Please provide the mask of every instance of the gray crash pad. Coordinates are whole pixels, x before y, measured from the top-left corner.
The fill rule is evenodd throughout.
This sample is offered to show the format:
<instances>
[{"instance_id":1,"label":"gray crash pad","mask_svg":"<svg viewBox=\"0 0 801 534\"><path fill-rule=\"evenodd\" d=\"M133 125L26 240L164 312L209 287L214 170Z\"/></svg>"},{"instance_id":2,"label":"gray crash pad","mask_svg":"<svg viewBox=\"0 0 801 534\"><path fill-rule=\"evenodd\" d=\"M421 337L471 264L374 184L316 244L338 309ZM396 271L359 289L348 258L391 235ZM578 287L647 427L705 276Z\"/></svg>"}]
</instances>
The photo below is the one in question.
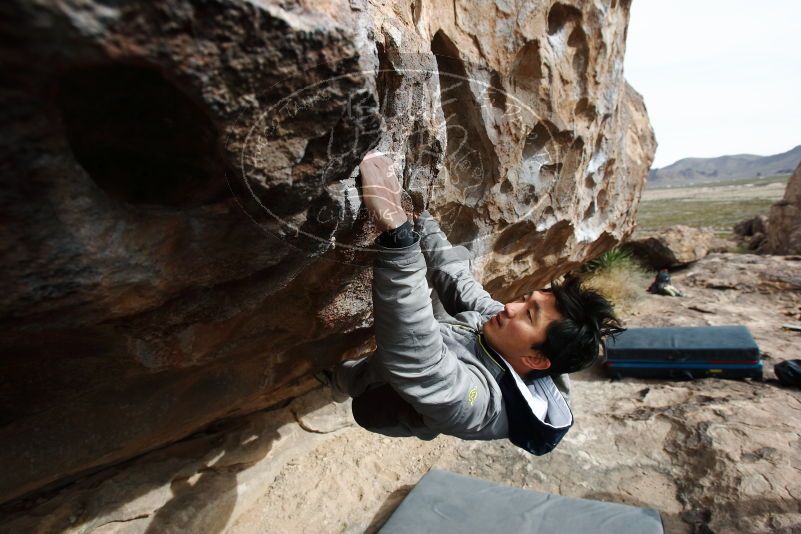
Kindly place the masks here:
<instances>
[{"instance_id":1,"label":"gray crash pad","mask_svg":"<svg viewBox=\"0 0 801 534\"><path fill-rule=\"evenodd\" d=\"M587 534L591 533L638 534L663 534L663 528L659 513L655 510L620 504L559 496L541 492L510 487L445 471L433 469L422 478L380 530L382 534L452 533L456 534L509 532L517 534L534 533Z\"/></svg>"}]
</instances>

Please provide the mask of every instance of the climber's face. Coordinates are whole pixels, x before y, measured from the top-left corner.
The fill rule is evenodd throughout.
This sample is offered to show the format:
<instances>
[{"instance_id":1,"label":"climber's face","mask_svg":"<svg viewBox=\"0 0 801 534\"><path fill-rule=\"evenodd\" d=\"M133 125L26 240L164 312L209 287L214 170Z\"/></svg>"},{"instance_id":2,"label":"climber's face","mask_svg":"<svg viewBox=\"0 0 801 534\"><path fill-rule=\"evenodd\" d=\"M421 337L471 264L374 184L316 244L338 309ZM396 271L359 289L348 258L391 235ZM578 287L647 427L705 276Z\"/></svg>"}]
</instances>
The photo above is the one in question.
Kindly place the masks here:
<instances>
[{"instance_id":1,"label":"climber's face","mask_svg":"<svg viewBox=\"0 0 801 534\"><path fill-rule=\"evenodd\" d=\"M547 290L541 290L527 293L504 305L504 309L483 325L482 330L488 343L507 360L518 373L522 374L535 369L540 370L550 368L551 362L537 351L533 350L531 346L543 342L546 337L546 330L553 321L563 317L556 307L555 295Z\"/></svg>"}]
</instances>

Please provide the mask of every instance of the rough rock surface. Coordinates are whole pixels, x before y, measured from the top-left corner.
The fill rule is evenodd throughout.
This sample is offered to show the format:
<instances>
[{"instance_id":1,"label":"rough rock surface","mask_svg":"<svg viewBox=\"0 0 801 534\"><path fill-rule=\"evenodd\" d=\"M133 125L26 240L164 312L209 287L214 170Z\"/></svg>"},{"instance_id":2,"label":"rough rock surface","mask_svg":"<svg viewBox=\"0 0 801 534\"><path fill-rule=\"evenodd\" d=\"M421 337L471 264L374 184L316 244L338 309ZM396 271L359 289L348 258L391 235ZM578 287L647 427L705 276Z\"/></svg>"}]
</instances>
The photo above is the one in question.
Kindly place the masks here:
<instances>
[{"instance_id":1,"label":"rough rock surface","mask_svg":"<svg viewBox=\"0 0 801 534\"><path fill-rule=\"evenodd\" d=\"M5 508L2 532L134 533L167 532L374 532L425 472L433 466L524 488L656 508L661 512L668 533L688 532L789 533L801 530L801 438L797 423L801 414L801 391L778 386L771 369L781 359L796 357L800 334L779 329L788 317L801 317L801 257L712 254L672 277L688 296L679 300L646 294L625 316L628 326L745 324L766 354L766 383L709 379L686 382L628 379L610 382L599 370L586 371L573 379L572 406L576 419L564 442L550 455L535 458L503 442L467 442L443 436L431 441L381 437L354 426L347 404L333 404L321 389L295 400L285 408L234 419L171 446L85 478L59 492Z\"/></svg>"},{"instance_id":2,"label":"rough rock surface","mask_svg":"<svg viewBox=\"0 0 801 534\"><path fill-rule=\"evenodd\" d=\"M761 214L755 216L741 221L734 226L733 233L737 236L744 236L749 237L758 234L764 234L767 232L768 224L768 216Z\"/></svg>"},{"instance_id":3,"label":"rough rock surface","mask_svg":"<svg viewBox=\"0 0 801 534\"><path fill-rule=\"evenodd\" d=\"M772 254L801 254L801 162L788 181L783 199L772 206L769 215L768 230L766 236L765 252Z\"/></svg>"},{"instance_id":4,"label":"rough rock surface","mask_svg":"<svg viewBox=\"0 0 801 534\"><path fill-rule=\"evenodd\" d=\"M677 225L665 229L654 235L627 241L625 247L629 250L644 264L654 269L658 269L680 267L699 260L721 245L721 241L717 238L712 230L681 225Z\"/></svg>"},{"instance_id":5,"label":"rough rock surface","mask_svg":"<svg viewBox=\"0 0 801 534\"><path fill-rule=\"evenodd\" d=\"M763 251L767 243L767 236L769 224L768 215L760 214L755 216L741 221L733 226L733 232L737 241L745 246L749 250L759 252Z\"/></svg>"},{"instance_id":6,"label":"rough rock surface","mask_svg":"<svg viewBox=\"0 0 801 534\"><path fill-rule=\"evenodd\" d=\"M561 2L434 2L173 0L169 2L12 0L0 6L0 93L1 249L3 261L0 326L0 502L187 436L215 420L260 409L298 393L310 372L371 348L371 244L376 232L364 217L354 188L359 159L372 146L390 153L415 206L428 206L455 242L470 246L486 287L501 299L538 284L615 245L632 230L632 218L656 146L641 97L622 78L629 1ZM193 483L185 480L173 488L178 494Z\"/></svg>"}]
</instances>

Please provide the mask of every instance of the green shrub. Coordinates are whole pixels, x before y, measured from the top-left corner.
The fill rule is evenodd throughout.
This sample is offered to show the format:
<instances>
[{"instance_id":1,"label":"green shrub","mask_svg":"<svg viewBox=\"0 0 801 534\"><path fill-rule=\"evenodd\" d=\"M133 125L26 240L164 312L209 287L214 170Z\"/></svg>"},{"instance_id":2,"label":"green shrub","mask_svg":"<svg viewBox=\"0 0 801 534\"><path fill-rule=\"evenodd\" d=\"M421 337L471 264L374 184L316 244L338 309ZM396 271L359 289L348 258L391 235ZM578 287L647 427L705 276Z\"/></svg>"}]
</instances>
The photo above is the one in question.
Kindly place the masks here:
<instances>
[{"instance_id":1,"label":"green shrub","mask_svg":"<svg viewBox=\"0 0 801 534\"><path fill-rule=\"evenodd\" d=\"M589 273L605 269L610 269L616 266L628 264L634 262L633 257L630 251L624 248L619 247L608 251L596 258L585 263L582 268L582 272Z\"/></svg>"}]
</instances>

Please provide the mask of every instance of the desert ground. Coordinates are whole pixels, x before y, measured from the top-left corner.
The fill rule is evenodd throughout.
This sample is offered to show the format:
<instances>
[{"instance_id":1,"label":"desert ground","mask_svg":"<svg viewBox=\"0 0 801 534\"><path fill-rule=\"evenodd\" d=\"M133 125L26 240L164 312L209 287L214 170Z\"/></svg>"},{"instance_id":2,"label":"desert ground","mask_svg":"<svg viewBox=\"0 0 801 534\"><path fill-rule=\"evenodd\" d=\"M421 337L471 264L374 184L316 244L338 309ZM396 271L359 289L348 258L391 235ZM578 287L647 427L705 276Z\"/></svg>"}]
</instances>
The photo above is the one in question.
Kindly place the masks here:
<instances>
[{"instance_id":1,"label":"desert ground","mask_svg":"<svg viewBox=\"0 0 801 534\"><path fill-rule=\"evenodd\" d=\"M423 474L434 467L522 488L655 508L661 512L667 532L798 532L801 528L801 391L779 386L771 369L778 360L799 357L801 334L781 329L783 323L801 321L801 258L722 253L709 256L673 276L675 284L687 292L684 298L661 297L644 293L622 310L627 326L745 324L765 352L765 382L708 379L685 382L631 379L612 381L597 367L574 376L571 399L576 422L558 449L539 458L520 451L506 441L468 442L443 435L431 441L375 435L355 426L347 403L333 403L327 390L319 386L285 406L224 422L185 440L85 478L69 486L5 510L4 532L136 533L159 532L296 533L303 532L374 533Z\"/></svg>"},{"instance_id":2,"label":"desert ground","mask_svg":"<svg viewBox=\"0 0 801 534\"><path fill-rule=\"evenodd\" d=\"M777 176L764 178L743 180L728 183L657 189L646 188L643 193L639 207L637 229L634 234L654 232L672 225L681 224L697 227L711 227L718 236L726 237L731 234L732 226L738 222L761 213L767 214L770 205L783 197L788 176Z\"/></svg>"}]
</instances>

